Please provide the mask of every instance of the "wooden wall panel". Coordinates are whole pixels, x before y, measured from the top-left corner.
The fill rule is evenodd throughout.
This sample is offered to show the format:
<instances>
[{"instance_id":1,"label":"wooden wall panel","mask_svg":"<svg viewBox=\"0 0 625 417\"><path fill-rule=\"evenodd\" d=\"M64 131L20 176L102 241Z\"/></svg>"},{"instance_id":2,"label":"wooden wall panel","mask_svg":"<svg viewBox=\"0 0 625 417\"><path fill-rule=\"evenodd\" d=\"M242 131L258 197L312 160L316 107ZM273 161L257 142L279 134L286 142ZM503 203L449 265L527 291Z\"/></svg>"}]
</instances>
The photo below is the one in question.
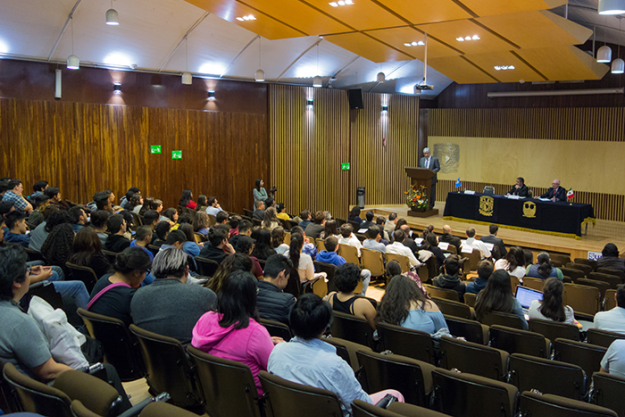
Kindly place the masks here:
<instances>
[{"instance_id":1,"label":"wooden wall panel","mask_svg":"<svg viewBox=\"0 0 625 417\"><path fill-rule=\"evenodd\" d=\"M411 186L403 167L410 166L417 166L419 157L419 98L405 95L363 94L364 109L358 111L352 110L353 114L351 129L351 157L352 167L350 204L356 204L356 187L362 186L366 187L365 205L400 204L404 202L404 192ZM382 104L388 104L388 114L382 114ZM386 147L382 142L386 137Z\"/></svg>"},{"instance_id":2,"label":"wooden wall panel","mask_svg":"<svg viewBox=\"0 0 625 417\"><path fill-rule=\"evenodd\" d=\"M349 112L347 92L339 90L321 89L279 85L271 85L269 91L269 105L271 156L271 185L276 185L278 189L276 200L285 203L288 212L295 214L305 208L312 210L328 210L335 216L340 217L347 212L349 201L349 171L341 171L341 162L349 162ZM307 109L307 98L314 98L313 109Z\"/></svg>"}]
</instances>

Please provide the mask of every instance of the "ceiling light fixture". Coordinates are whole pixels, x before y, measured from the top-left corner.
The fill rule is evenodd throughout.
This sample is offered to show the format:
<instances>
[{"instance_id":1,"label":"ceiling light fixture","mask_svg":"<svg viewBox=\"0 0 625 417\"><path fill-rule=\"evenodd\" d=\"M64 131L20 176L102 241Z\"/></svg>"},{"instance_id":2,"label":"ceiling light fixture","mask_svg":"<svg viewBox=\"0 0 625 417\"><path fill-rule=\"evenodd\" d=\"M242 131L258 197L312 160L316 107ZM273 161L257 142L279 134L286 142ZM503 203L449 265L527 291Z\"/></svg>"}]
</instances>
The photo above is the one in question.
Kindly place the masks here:
<instances>
[{"instance_id":1,"label":"ceiling light fixture","mask_svg":"<svg viewBox=\"0 0 625 417\"><path fill-rule=\"evenodd\" d=\"M382 105L382 113L388 113L388 105Z\"/></svg>"},{"instance_id":2,"label":"ceiling light fixture","mask_svg":"<svg viewBox=\"0 0 625 417\"><path fill-rule=\"evenodd\" d=\"M622 58L617 58L612 62L611 67L611 73L614 74L623 74L625 71L625 62ZM620 56L620 44L617 49L617 57Z\"/></svg>"},{"instance_id":3,"label":"ceiling light fixture","mask_svg":"<svg viewBox=\"0 0 625 417\"><path fill-rule=\"evenodd\" d=\"M516 68L512 65L508 65L510 66L495 66L494 69L498 71L503 70L513 70Z\"/></svg>"},{"instance_id":4,"label":"ceiling light fixture","mask_svg":"<svg viewBox=\"0 0 625 417\"><path fill-rule=\"evenodd\" d=\"M117 82L115 83L114 84L114 93L117 94L121 94L121 83Z\"/></svg>"},{"instance_id":5,"label":"ceiling light fixture","mask_svg":"<svg viewBox=\"0 0 625 417\"><path fill-rule=\"evenodd\" d=\"M185 85L191 85L192 83L192 75L188 70L188 38L185 37L185 53L186 57L185 58L186 62L186 66L185 67L187 71L183 72L182 77L182 84Z\"/></svg>"},{"instance_id":6,"label":"ceiling light fixture","mask_svg":"<svg viewBox=\"0 0 625 417\"><path fill-rule=\"evenodd\" d=\"M322 78L318 75L316 75L313 79L313 87L317 88L321 88L322 86ZM317 43L317 74L319 74L319 43Z\"/></svg>"},{"instance_id":7,"label":"ceiling light fixture","mask_svg":"<svg viewBox=\"0 0 625 417\"><path fill-rule=\"evenodd\" d=\"M414 41L410 43L404 43L404 46L408 47L415 46L423 46L426 44L422 41Z\"/></svg>"},{"instance_id":8,"label":"ceiling light fixture","mask_svg":"<svg viewBox=\"0 0 625 417\"><path fill-rule=\"evenodd\" d=\"M384 83L385 81L385 73L383 72L379 72L377 75L377 82L380 83Z\"/></svg>"},{"instance_id":9,"label":"ceiling light fixture","mask_svg":"<svg viewBox=\"0 0 625 417\"><path fill-rule=\"evenodd\" d=\"M348 5L354 5L353 0L341 0L334 2L330 2L329 5L333 7L340 7Z\"/></svg>"},{"instance_id":10,"label":"ceiling light fixture","mask_svg":"<svg viewBox=\"0 0 625 417\"><path fill-rule=\"evenodd\" d=\"M209 90L208 93L208 100L213 101L216 99L215 95L215 91L211 90Z\"/></svg>"},{"instance_id":11,"label":"ceiling light fixture","mask_svg":"<svg viewBox=\"0 0 625 417\"><path fill-rule=\"evenodd\" d=\"M612 52L610 47L606 45L602 45L599 49L598 48L596 61L599 63L607 63L611 62Z\"/></svg>"},{"instance_id":12,"label":"ceiling light fixture","mask_svg":"<svg viewBox=\"0 0 625 417\"><path fill-rule=\"evenodd\" d=\"M598 9L598 13L601 15L616 15L625 13L625 0L599 0Z\"/></svg>"},{"instance_id":13,"label":"ceiling light fixture","mask_svg":"<svg viewBox=\"0 0 625 417\"><path fill-rule=\"evenodd\" d=\"M314 99L310 98L308 99L307 100L307 108L312 109L313 107L313 100Z\"/></svg>"},{"instance_id":14,"label":"ceiling light fixture","mask_svg":"<svg viewBox=\"0 0 625 417\"><path fill-rule=\"evenodd\" d=\"M258 36L259 44L259 68L256 72L255 75L255 81L258 82L264 82L265 80L265 74L263 70L261 68L261 38L262 37Z\"/></svg>"},{"instance_id":15,"label":"ceiling light fixture","mask_svg":"<svg viewBox=\"0 0 625 417\"><path fill-rule=\"evenodd\" d=\"M240 17L236 17L236 20L241 21L251 21L256 20L255 16L251 15L248 15Z\"/></svg>"},{"instance_id":16,"label":"ceiling light fixture","mask_svg":"<svg viewBox=\"0 0 625 417\"><path fill-rule=\"evenodd\" d=\"M477 34L476 35L463 37L457 37L456 40L460 42L466 41L479 40L481 39Z\"/></svg>"},{"instance_id":17,"label":"ceiling light fixture","mask_svg":"<svg viewBox=\"0 0 625 417\"><path fill-rule=\"evenodd\" d=\"M74 44L73 23L73 14L71 17L71 26L72 48L72 53L67 59L67 69L72 70L78 70L80 66L80 62L78 58L74 53Z\"/></svg>"},{"instance_id":18,"label":"ceiling light fixture","mask_svg":"<svg viewBox=\"0 0 625 417\"><path fill-rule=\"evenodd\" d=\"M106 24L109 25L119 25L118 12L114 9L113 8L113 0L111 0L111 7L110 9L106 11Z\"/></svg>"}]
</instances>

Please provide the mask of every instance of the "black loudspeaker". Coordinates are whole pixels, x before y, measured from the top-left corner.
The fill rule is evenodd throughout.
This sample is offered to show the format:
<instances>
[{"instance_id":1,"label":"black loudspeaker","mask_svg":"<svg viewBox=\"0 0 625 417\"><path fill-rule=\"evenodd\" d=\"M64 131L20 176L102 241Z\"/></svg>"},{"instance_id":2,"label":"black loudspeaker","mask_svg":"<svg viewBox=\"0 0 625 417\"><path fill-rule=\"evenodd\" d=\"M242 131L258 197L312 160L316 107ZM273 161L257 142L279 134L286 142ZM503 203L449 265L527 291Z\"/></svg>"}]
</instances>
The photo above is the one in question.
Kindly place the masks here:
<instances>
[{"instance_id":1,"label":"black loudspeaker","mask_svg":"<svg viewBox=\"0 0 625 417\"><path fill-rule=\"evenodd\" d=\"M349 105L350 109L364 109L363 97L362 93L362 89L350 89L349 91L348 89L349 99Z\"/></svg>"}]
</instances>

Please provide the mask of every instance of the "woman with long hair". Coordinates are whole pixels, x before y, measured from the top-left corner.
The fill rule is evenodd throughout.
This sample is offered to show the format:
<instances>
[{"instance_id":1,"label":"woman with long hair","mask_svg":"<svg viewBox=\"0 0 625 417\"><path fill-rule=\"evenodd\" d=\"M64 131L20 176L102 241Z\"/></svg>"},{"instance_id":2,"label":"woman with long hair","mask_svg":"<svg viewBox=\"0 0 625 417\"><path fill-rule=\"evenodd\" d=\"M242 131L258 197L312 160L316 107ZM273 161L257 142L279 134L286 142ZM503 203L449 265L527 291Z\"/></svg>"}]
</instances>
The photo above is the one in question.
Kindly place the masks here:
<instances>
[{"instance_id":1,"label":"woman with long hair","mask_svg":"<svg viewBox=\"0 0 625 417\"><path fill-rule=\"evenodd\" d=\"M443 315L435 303L427 299L425 295L414 281L403 275L397 275L392 277L388 284L385 292L378 307L378 312L377 321L425 332L434 335L438 333L437 338L444 334L449 334L449 330Z\"/></svg>"},{"instance_id":2,"label":"woman with long hair","mask_svg":"<svg viewBox=\"0 0 625 417\"><path fill-rule=\"evenodd\" d=\"M494 312L500 312L518 315L522 321L524 330L528 330L528 325L521 306L519 302L512 294L510 276L507 271L499 269L493 272L487 283L486 287L482 290L478 296L475 308L477 318L480 322L487 314Z\"/></svg>"},{"instance_id":3,"label":"woman with long hair","mask_svg":"<svg viewBox=\"0 0 625 417\"><path fill-rule=\"evenodd\" d=\"M200 246L196 243L192 225L187 223L184 223L179 226L178 230L183 232L186 238L186 242L184 242L182 246L182 250L193 258L199 255L201 250Z\"/></svg>"},{"instance_id":4,"label":"woman with long hair","mask_svg":"<svg viewBox=\"0 0 625 417\"><path fill-rule=\"evenodd\" d=\"M427 233L424 240L421 245L420 249L425 250L432 252L435 257L437 261L438 268L440 269L446 259L443 252L439 247L438 237L433 233Z\"/></svg>"},{"instance_id":5,"label":"woman with long hair","mask_svg":"<svg viewBox=\"0 0 625 417\"><path fill-rule=\"evenodd\" d=\"M202 194L203 195L199 195L197 204L196 211L205 211L208 207L207 203L207 199L206 195Z\"/></svg>"},{"instance_id":6,"label":"woman with long hair","mask_svg":"<svg viewBox=\"0 0 625 417\"><path fill-rule=\"evenodd\" d=\"M187 189L183 191L182 195L179 201L179 206L181 207L188 208L192 210L196 209L197 205L193 200L192 201L193 197L192 191Z\"/></svg>"},{"instance_id":7,"label":"woman with long hair","mask_svg":"<svg viewBox=\"0 0 625 417\"><path fill-rule=\"evenodd\" d=\"M359 207L358 206L354 206L351 210L349 214L348 219L349 221L353 221L359 223L359 224L363 222L363 219L359 217L361 211Z\"/></svg>"},{"instance_id":8,"label":"woman with long hair","mask_svg":"<svg viewBox=\"0 0 625 417\"><path fill-rule=\"evenodd\" d=\"M216 293L219 293L226 278L234 272L241 271L251 273L254 266L249 256L241 253L235 253L225 258L220 264L212 278L208 282L206 286Z\"/></svg>"},{"instance_id":9,"label":"woman with long hair","mask_svg":"<svg viewBox=\"0 0 625 417\"><path fill-rule=\"evenodd\" d=\"M212 355L242 363L250 367L259 395L263 394L258 375L261 370L266 371L269 357L274 345L273 341L266 328L260 324L257 307L257 280L249 272L237 271L228 276L224 281L221 290L217 295L217 306L216 311L210 311L204 314L198 321L193 330L192 346Z\"/></svg>"},{"instance_id":10,"label":"woman with long hair","mask_svg":"<svg viewBox=\"0 0 625 417\"><path fill-rule=\"evenodd\" d=\"M617 246L613 243L609 243L604 246L602 253L602 257L597 260L597 268L606 268L617 269L625 272L625 259L619 257L619 250Z\"/></svg>"},{"instance_id":11,"label":"woman with long hair","mask_svg":"<svg viewBox=\"0 0 625 417\"><path fill-rule=\"evenodd\" d=\"M289 245L284 243L285 235L285 230L281 227L277 227L271 231L272 246L276 253L283 255L289 250Z\"/></svg>"},{"instance_id":12,"label":"woman with long hair","mask_svg":"<svg viewBox=\"0 0 625 417\"><path fill-rule=\"evenodd\" d=\"M209 219L208 214L204 212L198 211L195 216L192 223L194 232L199 233L205 236L208 236L209 228L210 228L209 223Z\"/></svg>"},{"instance_id":13,"label":"woman with long hair","mask_svg":"<svg viewBox=\"0 0 625 417\"><path fill-rule=\"evenodd\" d=\"M92 227L84 227L79 230L74 239L68 262L81 266L89 267L94 271L98 279L110 272L112 267L108 260L102 253L102 245L99 236Z\"/></svg>"},{"instance_id":14,"label":"woman with long hair","mask_svg":"<svg viewBox=\"0 0 625 417\"><path fill-rule=\"evenodd\" d=\"M495 270L502 269L506 270L509 274L514 276L520 279L526 275L526 269L524 265L525 261L525 256L522 248L517 246L510 248L505 257L497 261L494 266Z\"/></svg>"},{"instance_id":15,"label":"woman with long hair","mask_svg":"<svg viewBox=\"0 0 625 417\"><path fill-rule=\"evenodd\" d=\"M52 232L49 234L41 248L41 253L45 258L49 265L57 266L63 269L66 277L69 273L65 264L68 260L72 247L73 242L75 235L72 225L68 223L64 223L53 228Z\"/></svg>"},{"instance_id":16,"label":"woman with long hair","mask_svg":"<svg viewBox=\"0 0 625 417\"><path fill-rule=\"evenodd\" d=\"M129 201L129 210L136 214L140 214L139 213L143 204L143 198L141 194L142 193L134 193L131 197Z\"/></svg>"},{"instance_id":17,"label":"woman with long hair","mask_svg":"<svg viewBox=\"0 0 625 417\"><path fill-rule=\"evenodd\" d=\"M574 309L569 306L564 306L563 301L563 297L564 287L563 282L556 278L549 278L544 282L543 291L543 297L542 301L535 300L531 302L529 309L529 319L536 319L547 320L570 324L575 324Z\"/></svg>"},{"instance_id":18,"label":"woman with long hair","mask_svg":"<svg viewBox=\"0 0 625 417\"><path fill-rule=\"evenodd\" d=\"M255 187L253 191L254 200L254 204L257 201L265 201L268 197L267 191L265 190L264 186L264 182L261 178L257 179L255 183Z\"/></svg>"},{"instance_id":19,"label":"woman with long hair","mask_svg":"<svg viewBox=\"0 0 625 417\"><path fill-rule=\"evenodd\" d=\"M336 220L329 220L325 222L324 229L320 234L320 238L325 240L325 238L332 236L336 237L337 239L341 237L338 228Z\"/></svg>"},{"instance_id":20,"label":"woman with long hair","mask_svg":"<svg viewBox=\"0 0 625 417\"><path fill-rule=\"evenodd\" d=\"M144 216L145 212L151 210L156 210L155 199L152 197L148 197L144 199L144 200L140 210L139 209L139 214L140 216Z\"/></svg>"},{"instance_id":21,"label":"woman with long hair","mask_svg":"<svg viewBox=\"0 0 625 417\"><path fill-rule=\"evenodd\" d=\"M263 277L263 270L257 258L251 255L254 248L254 240L250 237L245 235L240 237L237 241L235 249L236 253L240 253L249 256L254 266L251 272L257 278Z\"/></svg>"},{"instance_id":22,"label":"woman with long hair","mask_svg":"<svg viewBox=\"0 0 625 417\"><path fill-rule=\"evenodd\" d=\"M553 267L550 262L550 255L546 252L540 252L537 257L537 263L533 265L529 265L526 270L526 276L536 278L545 279L553 277L557 277L558 279L563 280L563 275L562 271L558 268Z\"/></svg>"},{"instance_id":23,"label":"woman with long hair","mask_svg":"<svg viewBox=\"0 0 625 417\"><path fill-rule=\"evenodd\" d=\"M401 266L398 261L392 260L386 263L386 268L387 276L392 277L398 275L402 275L407 277L416 283L419 288L428 299L430 298L425 287L423 285L418 274L415 272L409 270L408 272L402 274L402 270Z\"/></svg>"},{"instance_id":24,"label":"woman with long hair","mask_svg":"<svg viewBox=\"0 0 625 417\"><path fill-rule=\"evenodd\" d=\"M403 218L398 218L395 227L394 231L395 230L401 230L401 226L406 225L407 225L407 221Z\"/></svg>"},{"instance_id":25,"label":"woman with long hair","mask_svg":"<svg viewBox=\"0 0 625 417\"><path fill-rule=\"evenodd\" d=\"M271 256L276 254L276 251L273 249L271 241L271 232L265 229L261 229L257 239L256 240L254 248L251 254L254 257L265 261Z\"/></svg>"},{"instance_id":26,"label":"woman with long hair","mask_svg":"<svg viewBox=\"0 0 625 417\"><path fill-rule=\"evenodd\" d=\"M304 283L313 279L318 276L326 277L326 273L321 273L315 274L313 261L310 255L303 253L304 241L302 234L298 233L292 234L289 249L284 255L289 258L295 267L299 277L300 283Z\"/></svg>"},{"instance_id":27,"label":"woman with long hair","mask_svg":"<svg viewBox=\"0 0 625 417\"><path fill-rule=\"evenodd\" d=\"M170 225L172 226L176 224L179 218L178 214L177 209L173 208L167 208L163 213L159 220L160 221L169 221Z\"/></svg>"},{"instance_id":28,"label":"woman with long hair","mask_svg":"<svg viewBox=\"0 0 625 417\"><path fill-rule=\"evenodd\" d=\"M277 217L277 213L275 208L273 207L269 207L265 212L264 218L262 222L262 224L263 228L271 230L277 227L281 224L278 218Z\"/></svg>"}]
</instances>

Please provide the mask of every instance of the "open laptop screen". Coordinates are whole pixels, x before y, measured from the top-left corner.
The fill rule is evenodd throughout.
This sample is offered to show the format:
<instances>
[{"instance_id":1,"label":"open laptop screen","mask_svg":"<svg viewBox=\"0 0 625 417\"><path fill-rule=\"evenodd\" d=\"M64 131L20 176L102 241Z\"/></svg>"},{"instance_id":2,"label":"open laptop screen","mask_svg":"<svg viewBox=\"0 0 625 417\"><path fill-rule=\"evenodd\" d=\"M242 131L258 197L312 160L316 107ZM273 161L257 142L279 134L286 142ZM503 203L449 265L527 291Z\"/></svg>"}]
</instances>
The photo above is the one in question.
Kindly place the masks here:
<instances>
[{"instance_id":1,"label":"open laptop screen","mask_svg":"<svg viewBox=\"0 0 625 417\"><path fill-rule=\"evenodd\" d=\"M519 286L517 286L516 293L516 297L519 302L523 308L528 308L533 300L542 300L543 296L542 292L530 288Z\"/></svg>"}]
</instances>

